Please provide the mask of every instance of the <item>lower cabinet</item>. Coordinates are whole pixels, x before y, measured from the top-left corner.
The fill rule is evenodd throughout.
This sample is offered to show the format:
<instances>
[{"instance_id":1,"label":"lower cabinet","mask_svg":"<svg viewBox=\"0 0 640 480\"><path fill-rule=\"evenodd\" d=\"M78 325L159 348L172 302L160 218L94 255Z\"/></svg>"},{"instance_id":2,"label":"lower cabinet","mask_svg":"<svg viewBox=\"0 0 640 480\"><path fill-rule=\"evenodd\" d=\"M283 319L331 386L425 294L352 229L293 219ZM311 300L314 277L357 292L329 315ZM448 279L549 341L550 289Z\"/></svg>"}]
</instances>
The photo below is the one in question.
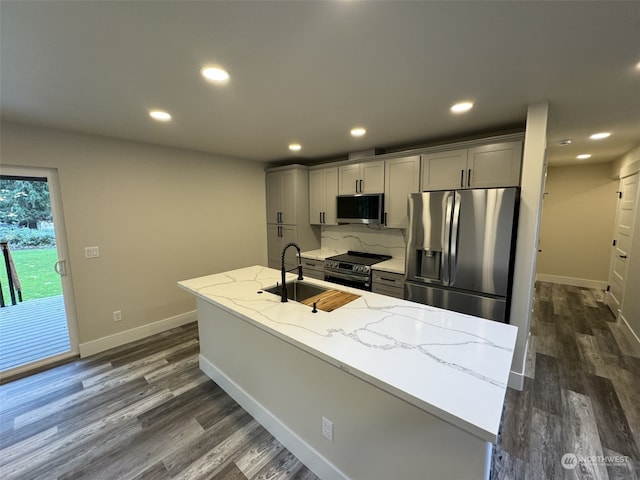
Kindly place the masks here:
<instances>
[{"instance_id":1,"label":"lower cabinet","mask_svg":"<svg viewBox=\"0 0 640 480\"><path fill-rule=\"evenodd\" d=\"M320 280L324 280L324 261L302 257L303 276Z\"/></svg>"},{"instance_id":2,"label":"lower cabinet","mask_svg":"<svg viewBox=\"0 0 640 480\"><path fill-rule=\"evenodd\" d=\"M402 299L404 296L404 275L402 274L374 270L372 278L372 292Z\"/></svg>"},{"instance_id":3,"label":"lower cabinet","mask_svg":"<svg viewBox=\"0 0 640 480\"><path fill-rule=\"evenodd\" d=\"M298 241L297 230L296 226L289 225L267 224L267 231L268 253L268 267L280 270L281 266L281 258L282 250L286 244ZM287 270L294 268L297 264L296 256L297 252L295 248L289 248L286 254L285 266Z\"/></svg>"}]
</instances>

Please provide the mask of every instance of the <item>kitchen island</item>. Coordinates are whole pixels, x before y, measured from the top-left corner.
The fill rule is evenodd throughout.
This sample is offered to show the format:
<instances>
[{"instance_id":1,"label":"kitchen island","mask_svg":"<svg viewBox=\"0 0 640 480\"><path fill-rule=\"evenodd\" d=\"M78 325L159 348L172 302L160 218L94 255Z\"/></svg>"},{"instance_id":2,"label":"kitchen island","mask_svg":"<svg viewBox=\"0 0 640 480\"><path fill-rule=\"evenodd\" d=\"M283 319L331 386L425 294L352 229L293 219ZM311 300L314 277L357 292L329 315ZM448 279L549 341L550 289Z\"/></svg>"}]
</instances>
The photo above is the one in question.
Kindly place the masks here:
<instances>
[{"instance_id":1,"label":"kitchen island","mask_svg":"<svg viewBox=\"0 0 640 480\"><path fill-rule=\"evenodd\" d=\"M491 447L497 437L516 335L516 327L312 279L305 282L356 294L360 297L333 311L313 313L311 307L292 301L281 303L280 296L264 291L280 282L280 272L260 265L179 282L179 286L197 297L201 368L315 473L323 479L480 479L489 477ZM297 277L288 273L288 281Z\"/></svg>"}]
</instances>

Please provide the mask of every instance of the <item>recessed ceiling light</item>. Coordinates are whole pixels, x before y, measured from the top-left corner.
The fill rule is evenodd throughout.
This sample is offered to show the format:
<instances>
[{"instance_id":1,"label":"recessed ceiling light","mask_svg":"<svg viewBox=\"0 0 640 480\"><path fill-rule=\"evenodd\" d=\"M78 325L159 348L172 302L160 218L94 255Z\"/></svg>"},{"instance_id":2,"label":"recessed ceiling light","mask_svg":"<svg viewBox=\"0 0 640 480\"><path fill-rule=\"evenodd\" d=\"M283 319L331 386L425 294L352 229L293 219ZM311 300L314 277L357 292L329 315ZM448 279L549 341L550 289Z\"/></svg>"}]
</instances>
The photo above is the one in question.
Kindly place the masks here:
<instances>
[{"instance_id":1,"label":"recessed ceiling light","mask_svg":"<svg viewBox=\"0 0 640 480\"><path fill-rule=\"evenodd\" d=\"M471 102L461 102L456 104L455 104L449 109L454 113L463 113L468 111L473 107L473 103Z\"/></svg>"},{"instance_id":2,"label":"recessed ceiling light","mask_svg":"<svg viewBox=\"0 0 640 480\"><path fill-rule=\"evenodd\" d=\"M297 143L293 143L288 146L289 150L296 152L301 150L301 145Z\"/></svg>"},{"instance_id":3,"label":"recessed ceiling light","mask_svg":"<svg viewBox=\"0 0 640 480\"><path fill-rule=\"evenodd\" d=\"M597 140L604 139L608 138L611 134L610 132L600 132L598 133L592 134L589 138L593 140Z\"/></svg>"},{"instance_id":4,"label":"recessed ceiling light","mask_svg":"<svg viewBox=\"0 0 640 480\"><path fill-rule=\"evenodd\" d=\"M229 75L227 71L220 67L214 66L208 66L201 69L201 73L204 78L212 82L217 83L225 83L230 79Z\"/></svg>"},{"instance_id":5,"label":"recessed ceiling light","mask_svg":"<svg viewBox=\"0 0 640 480\"><path fill-rule=\"evenodd\" d=\"M149 113L150 117L158 121L162 121L165 122L169 121L173 118L172 117L168 112L160 110L151 110L153 111L149 111Z\"/></svg>"},{"instance_id":6,"label":"recessed ceiling light","mask_svg":"<svg viewBox=\"0 0 640 480\"><path fill-rule=\"evenodd\" d=\"M361 127L356 127L352 129L351 128L350 134L355 137L360 137L366 134L366 129Z\"/></svg>"},{"instance_id":7,"label":"recessed ceiling light","mask_svg":"<svg viewBox=\"0 0 640 480\"><path fill-rule=\"evenodd\" d=\"M591 157L591 154L580 154L579 156L578 154L576 158L582 160L587 159Z\"/></svg>"},{"instance_id":8,"label":"recessed ceiling light","mask_svg":"<svg viewBox=\"0 0 640 480\"><path fill-rule=\"evenodd\" d=\"M572 141L571 139L563 139L558 142L559 145L564 146L569 145L573 142Z\"/></svg>"},{"instance_id":9,"label":"recessed ceiling light","mask_svg":"<svg viewBox=\"0 0 640 480\"><path fill-rule=\"evenodd\" d=\"M638 62L635 66L636 70L639 70L640 72L640 62Z\"/></svg>"}]
</instances>

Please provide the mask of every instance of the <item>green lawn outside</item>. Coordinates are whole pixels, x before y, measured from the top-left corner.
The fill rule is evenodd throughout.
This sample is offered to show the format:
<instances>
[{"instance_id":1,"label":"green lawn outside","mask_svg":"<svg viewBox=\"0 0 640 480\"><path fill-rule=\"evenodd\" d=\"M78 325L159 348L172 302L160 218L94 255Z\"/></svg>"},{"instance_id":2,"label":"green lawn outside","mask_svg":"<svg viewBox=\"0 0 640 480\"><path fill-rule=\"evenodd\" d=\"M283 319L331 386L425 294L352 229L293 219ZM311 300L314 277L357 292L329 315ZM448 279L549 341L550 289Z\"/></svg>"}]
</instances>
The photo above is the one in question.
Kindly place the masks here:
<instances>
[{"instance_id":1,"label":"green lawn outside","mask_svg":"<svg viewBox=\"0 0 640 480\"><path fill-rule=\"evenodd\" d=\"M63 294L59 275L55 272L53 266L58 260L56 248L44 248L38 249L12 250L11 252L22 289L23 301L54 296ZM5 304L10 305L11 301L9 290L4 258L0 262L0 280L4 297Z\"/></svg>"}]
</instances>

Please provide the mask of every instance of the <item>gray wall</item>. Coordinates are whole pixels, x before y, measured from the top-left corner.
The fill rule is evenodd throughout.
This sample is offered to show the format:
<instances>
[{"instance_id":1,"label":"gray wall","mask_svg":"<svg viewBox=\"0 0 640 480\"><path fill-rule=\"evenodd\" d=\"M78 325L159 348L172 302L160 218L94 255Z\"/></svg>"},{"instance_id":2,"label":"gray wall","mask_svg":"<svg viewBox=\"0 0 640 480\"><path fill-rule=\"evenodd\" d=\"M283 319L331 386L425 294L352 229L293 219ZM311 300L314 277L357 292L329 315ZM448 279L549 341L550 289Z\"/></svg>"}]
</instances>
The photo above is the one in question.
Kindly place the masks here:
<instances>
[{"instance_id":1,"label":"gray wall","mask_svg":"<svg viewBox=\"0 0 640 480\"><path fill-rule=\"evenodd\" d=\"M537 269L538 279L605 289L608 277L612 235L615 221L618 181L611 177L611 165L607 163L578 166L549 167L547 177L541 225L540 247L542 251L538 256Z\"/></svg>"},{"instance_id":2,"label":"gray wall","mask_svg":"<svg viewBox=\"0 0 640 480\"><path fill-rule=\"evenodd\" d=\"M176 281L255 264L266 264L265 194L264 165L246 160L4 122L1 126L1 165L48 167L57 169L65 222L80 344L148 325L195 309L194 299L176 286ZM101 256L96 259L84 259L85 246L99 246ZM116 310L122 310L123 320L115 324L111 313Z\"/></svg>"}]
</instances>

